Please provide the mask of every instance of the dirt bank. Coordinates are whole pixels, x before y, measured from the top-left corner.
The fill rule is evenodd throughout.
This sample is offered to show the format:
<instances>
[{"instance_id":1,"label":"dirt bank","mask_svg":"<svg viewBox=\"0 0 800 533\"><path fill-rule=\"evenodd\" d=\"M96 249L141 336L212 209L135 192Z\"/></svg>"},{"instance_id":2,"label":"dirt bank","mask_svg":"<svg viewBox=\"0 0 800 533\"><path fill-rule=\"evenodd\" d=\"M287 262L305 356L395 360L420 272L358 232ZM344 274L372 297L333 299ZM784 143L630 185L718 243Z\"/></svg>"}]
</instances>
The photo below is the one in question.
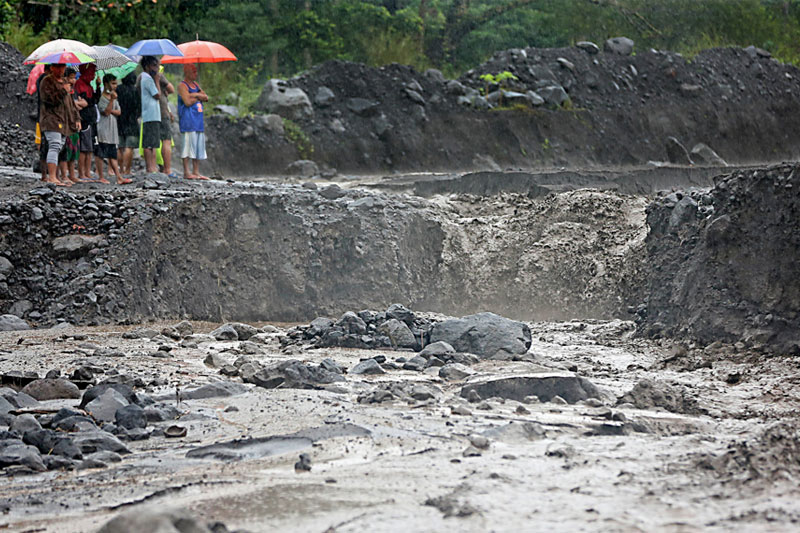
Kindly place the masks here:
<instances>
[{"instance_id":1,"label":"dirt bank","mask_svg":"<svg viewBox=\"0 0 800 533\"><path fill-rule=\"evenodd\" d=\"M211 121L214 166L224 174L251 175L282 172L295 159L310 159L343 172L466 170L498 167L523 169L562 166L581 168L614 165L642 165L650 161L667 161L667 137L675 137L690 150L698 143L705 143L731 164L797 159L800 70L784 65L753 49L710 49L689 60L675 53L642 50L631 56L602 52L594 54L575 47L559 49L528 49L503 52L454 81L397 64L375 69L347 62L327 62L287 82L288 86L303 89L310 99L306 114L286 113L303 132L295 132L293 142L260 126L259 117L237 119L222 116ZM485 101L475 92L486 85L478 76L507 70L519 77L505 88L520 94L514 105L480 110L462 99ZM567 100L556 109L546 103L535 108L519 101L530 91L544 91L553 86L563 89ZM333 96L316 98L323 91L330 90Z\"/></svg>"},{"instance_id":2,"label":"dirt bank","mask_svg":"<svg viewBox=\"0 0 800 533\"><path fill-rule=\"evenodd\" d=\"M708 343L718 340L741 340L751 345L779 347L779 351L797 353L800 348L800 284L797 277L797 251L800 247L800 230L797 216L800 211L800 167L796 164L785 164L761 169L742 171L720 176L711 190L665 195L648 207L648 226L647 251L651 268L646 309L641 316L650 334L689 335Z\"/></svg>"}]
</instances>

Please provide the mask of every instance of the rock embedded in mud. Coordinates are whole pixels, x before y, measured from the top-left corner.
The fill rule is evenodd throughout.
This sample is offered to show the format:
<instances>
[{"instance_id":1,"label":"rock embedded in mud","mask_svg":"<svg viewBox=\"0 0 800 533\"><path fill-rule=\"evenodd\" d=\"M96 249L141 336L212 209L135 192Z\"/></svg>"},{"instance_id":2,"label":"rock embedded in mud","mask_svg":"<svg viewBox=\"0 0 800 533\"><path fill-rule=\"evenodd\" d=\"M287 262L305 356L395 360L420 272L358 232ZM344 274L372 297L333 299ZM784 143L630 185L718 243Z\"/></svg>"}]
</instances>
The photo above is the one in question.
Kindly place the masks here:
<instances>
[{"instance_id":1,"label":"rock embedded in mud","mask_svg":"<svg viewBox=\"0 0 800 533\"><path fill-rule=\"evenodd\" d=\"M15 315L11 314L0 315L0 331L18 331L27 330L31 329L27 322Z\"/></svg>"},{"instance_id":2,"label":"rock embedded in mud","mask_svg":"<svg viewBox=\"0 0 800 533\"><path fill-rule=\"evenodd\" d=\"M242 384L230 381L217 381L202 385L196 389L181 391L181 399L190 400L211 398L236 396L248 392L250 389Z\"/></svg>"},{"instance_id":3,"label":"rock embedded in mud","mask_svg":"<svg viewBox=\"0 0 800 533\"><path fill-rule=\"evenodd\" d=\"M320 170L318 165L313 161L304 159L302 160L298 160L291 163L285 168L285 174L292 176L296 176L308 178L314 177L320 175Z\"/></svg>"},{"instance_id":4,"label":"rock embedded in mud","mask_svg":"<svg viewBox=\"0 0 800 533\"><path fill-rule=\"evenodd\" d=\"M145 428L147 425L148 419L143 409L137 405L131 404L118 409L115 414L115 421L116 425L122 428L130 430L130 429Z\"/></svg>"},{"instance_id":5,"label":"rock embedded in mud","mask_svg":"<svg viewBox=\"0 0 800 533\"><path fill-rule=\"evenodd\" d=\"M600 396L599 390L587 379L569 374L543 374L539 375L518 376L510 378L490 379L481 382L471 383L463 386L461 390L461 396L470 400L474 393L480 398L498 397L523 402L529 396L535 396L542 401L552 401L554 397L559 397L571 404L590 398L596 398Z\"/></svg>"},{"instance_id":6,"label":"rock embedded in mud","mask_svg":"<svg viewBox=\"0 0 800 533\"><path fill-rule=\"evenodd\" d=\"M404 363L402 367L405 370L415 371L420 372L424 370L426 366L427 362L424 358L417 355Z\"/></svg>"},{"instance_id":7,"label":"rock embedded in mud","mask_svg":"<svg viewBox=\"0 0 800 533\"><path fill-rule=\"evenodd\" d=\"M357 375L378 375L387 373L375 359L367 359L356 364L349 372L350 374Z\"/></svg>"},{"instance_id":8,"label":"rock embedded in mud","mask_svg":"<svg viewBox=\"0 0 800 533\"><path fill-rule=\"evenodd\" d=\"M689 390L681 386L671 385L663 382L648 380L640 380L633 388L618 399L617 405L629 403L640 409L662 408L668 411L681 414L705 414L706 410L699 406L696 399L690 396Z\"/></svg>"},{"instance_id":9,"label":"rock embedded in mud","mask_svg":"<svg viewBox=\"0 0 800 533\"><path fill-rule=\"evenodd\" d=\"M17 416L11 421L10 430L20 435L24 435L26 432L31 431L42 430L41 426L36 418L30 414L24 414Z\"/></svg>"},{"instance_id":10,"label":"rock embedded in mud","mask_svg":"<svg viewBox=\"0 0 800 533\"><path fill-rule=\"evenodd\" d=\"M75 434L73 440L84 455L94 453L100 451L111 451L120 454L131 454L130 450L116 437L105 431L95 430L97 431L83 431Z\"/></svg>"},{"instance_id":11,"label":"rock embedded in mud","mask_svg":"<svg viewBox=\"0 0 800 533\"><path fill-rule=\"evenodd\" d=\"M211 332L210 335L215 339L219 341L231 341L240 340L237 332L231 324L224 324Z\"/></svg>"},{"instance_id":12,"label":"rock embedded in mud","mask_svg":"<svg viewBox=\"0 0 800 533\"><path fill-rule=\"evenodd\" d=\"M17 465L26 467L33 471L42 472L47 470L45 465L37 448L24 444L21 440L15 439L4 439L0 441L0 468Z\"/></svg>"},{"instance_id":13,"label":"rock embedded in mud","mask_svg":"<svg viewBox=\"0 0 800 533\"><path fill-rule=\"evenodd\" d=\"M419 353L419 355L426 358L436 356L436 357L453 354L456 352L452 345L443 341L436 341L424 347Z\"/></svg>"},{"instance_id":14,"label":"rock embedded in mud","mask_svg":"<svg viewBox=\"0 0 800 533\"><path fill-rule=\"evenodd\" d=\"M392 346L402 348L415 348L419 343L405 322L392 318L379 326L377 331L390 339Z\"/></svg>"},{"instance_id":15,"label":"rock embedded in mud","mask_svg":"<svg viewBox=\"0 0 800 533\"><path fill-rule=\"evenodd\" d=\"M457 363L451 363L443 366L439 371L438 376L449 381L459 381L477 373L465 365Z\"/></svg>"},{"instance_id":16,"label":"rock embedded in mud","mask_svg":"<svg viewBox=\"0 0 800 533\"><path fill-rule=\"evenodd\" d=\"M116 411L122 407L129 405L129 403L122 394L113 389L107 389L107 390L87 404L86 403L85 409L94 419L103 422L114 422L116 418Z\"/></svg>"},{"instance_id":17,"label":"rock embedded in mud","mask_svg":"<svg viewBox=\"0 0 800 533\"><path fill-rule=\"evenodd\" d=\"M34 381L25 386L21 391L40 401L59 399L76 399L81 398L81 393L76 384L62 378L56 379L43 379Z\"/></svg>"},{"instance_id":18,"label":"rock embedded in mud","mask_svg":"<svg viewBox=\"0 0 800 533\"><path fill-rule=\"evenodd\" d=\"M83 408L92 401L110 389L114 390L124 397L125 400L129 403L139 403L139 399L131 386L121 383L104 383L92 387L84 391L79 407Z\"/></svg>"},{"instance_id":19,"label":"rock embedded in mud","mask_svg":"<svg viewBox=\"0 0 800 533\"><path fill-rule=\"evenodd\" d=\"M456 351L471 353L484 358L489 358L501 355L518 355L525 354L531 345L531 334L530 329L526 324L508 319L492 313L485 312L456 319L452 319L437 323L432 328L430 342L444 341L451 345Z\"/></svg>"},{"instance_id":20,"label":"rock embedded in mud","mask_svg":"<svg viewBox=\"0 0 800 533\"><path fill-rule=\"evenodd\" d=\"M195 514L184 510L165 510L154 508L141 509L137 508L114 518L105 524L97 533L130 533L137 532L144 533L148 532L171 533L212 533L206 525L198 521Z\"/></svg>"}]
</instances>

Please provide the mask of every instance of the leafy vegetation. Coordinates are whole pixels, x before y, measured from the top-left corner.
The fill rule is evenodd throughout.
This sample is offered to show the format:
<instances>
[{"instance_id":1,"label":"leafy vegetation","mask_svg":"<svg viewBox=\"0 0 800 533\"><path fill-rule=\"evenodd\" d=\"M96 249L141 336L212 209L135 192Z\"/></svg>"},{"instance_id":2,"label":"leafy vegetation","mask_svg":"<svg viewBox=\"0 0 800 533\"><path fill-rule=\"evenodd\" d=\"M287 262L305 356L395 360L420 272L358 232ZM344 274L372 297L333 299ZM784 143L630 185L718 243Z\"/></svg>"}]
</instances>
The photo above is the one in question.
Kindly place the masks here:
<instances>
[{"instance_id":1,"label":"leafy vegetation","mask_svg":"<svg viewBox=\"0 0 800 533\"><path fill-rule=\"evenodd\" d=\"M496 50L523 47L565 47L583 39L601 43L609 37L625 35L635 40L638 49L656 48L678 51L690 56L708 47L757 45L768 50L781 60L800 64L800 0L295 0L131 0L125 3L94 0L54 0L50 2L29 2L25 0L0 0L0 29L3 38L26 53L48 39L58 37L73 38L95 44L115 43L126 46L141 38L168 37L179 43L198 38L224 43L240 58L237 64L209 66L203 70L203 81L219 95L235 91L245 104L256 99L251 95L267 77L291 75L328 59L337 58L379 65L394 62L409 64L421 69L435 67L453 76L484 61Z\"/></svg>"}]
</instances>

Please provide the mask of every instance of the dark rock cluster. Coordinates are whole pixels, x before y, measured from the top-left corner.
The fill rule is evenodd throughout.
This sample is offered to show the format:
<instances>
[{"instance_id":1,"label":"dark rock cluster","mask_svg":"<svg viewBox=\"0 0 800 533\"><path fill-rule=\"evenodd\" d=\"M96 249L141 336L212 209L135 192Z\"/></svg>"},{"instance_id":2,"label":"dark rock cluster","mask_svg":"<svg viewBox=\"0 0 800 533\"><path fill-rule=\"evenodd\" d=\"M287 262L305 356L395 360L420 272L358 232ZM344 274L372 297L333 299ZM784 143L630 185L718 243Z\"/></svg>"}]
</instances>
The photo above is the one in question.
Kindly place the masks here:
<instances>
[{"instance_id":1,"label":"dark rock cluster","mask_svg":"<svg viewBox=\"0 0 800 533\"><path fill-rule=\"evenodd\" d=\"M35 125L31 114L35 112L36 97L26 94L26 87L28 75L30 68L22 65L23 57L21 53L8 43L0 42L0 166L9 166L26 167L32 164L35 157L35 150L33 130Z\"/></svg>"},{"instance_id":2,"label":"dark rock cluster","mask_svg":"<svg viewBox=\"0 0 800 533\"><path fill-rule=\"evenodd\" d=\"M132 227L142 224L166 209L172 198L163 196L148 198L133 191L114 190L73 192L41 185L20 194L0 198L0 284L0 301L5 311L35 324L60 322L89 323L123 321L128 314L124 306L131 289L114 266L121 248L130 236Z\"/></svg>"},{"instance_id":3,"label":"dark rock cluster","mask_svg":"<svg viewBox=\"0 0 800 533\"><path fill-rule=\"evenodd\" d=\"M348 310L337 320L319 317L306 326L298 326L290 330L282 341L284 345L297 344L309 344L314 348L339 347L374 349L390 348L421 352L420 356L449 358L452 353L471 353L483 358L509 359L525 353L531 344L530 330L526 324L504 318L492 313L481 313L457 319L451 319L438 322L419 316L401 304L394 304L382 312L364 310L357 313Z\"/></svg>"},{"instance_id":4,"label":"dark rock cluster","mask_svg":"<svg viewBox=\"0 0 800 533\"><path fill-rule=\"evenodd\" d=\"M131 453L124 442L149 438L156 433L149 425L154 421L173 419L180 414L174 406L157 403L147 395L135 392L129 385L114 382L113 376L104 382L86 389L81 395L76 384L66 378L46 378L33 381L19 392L7 387L0 389L0 419L10 430L0 433L0 468L15 467L36 471L59 469L78 469L102 467L121 460L120 456ZM62 408L53 414L41 408L39 400L82 397L77 408ZM90 369L81 369L80 374L91 373Z\"/></svg>"}]
</instances>

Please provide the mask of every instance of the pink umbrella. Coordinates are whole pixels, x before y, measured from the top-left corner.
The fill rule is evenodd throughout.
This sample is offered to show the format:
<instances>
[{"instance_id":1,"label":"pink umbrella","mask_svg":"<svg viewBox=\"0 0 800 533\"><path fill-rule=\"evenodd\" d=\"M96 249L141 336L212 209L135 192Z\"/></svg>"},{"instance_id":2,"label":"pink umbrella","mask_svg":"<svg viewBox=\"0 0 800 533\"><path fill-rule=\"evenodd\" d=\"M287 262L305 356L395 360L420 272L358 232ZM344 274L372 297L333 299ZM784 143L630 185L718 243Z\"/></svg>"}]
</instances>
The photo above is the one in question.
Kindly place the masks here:
<instances>
[{"instance_id":1,"label":"pink umbrella","mask_svg":"<svg viewBox=\"0 0 800 533\"><path fill-rule=\"evenodd\" d=\"M44 71L45 65L43 64L36 64L29 75L27 82L27 86L26 91L29 94L34 94L36 91L36 83L38 79Z\"/></svg>"}]
</instances>

